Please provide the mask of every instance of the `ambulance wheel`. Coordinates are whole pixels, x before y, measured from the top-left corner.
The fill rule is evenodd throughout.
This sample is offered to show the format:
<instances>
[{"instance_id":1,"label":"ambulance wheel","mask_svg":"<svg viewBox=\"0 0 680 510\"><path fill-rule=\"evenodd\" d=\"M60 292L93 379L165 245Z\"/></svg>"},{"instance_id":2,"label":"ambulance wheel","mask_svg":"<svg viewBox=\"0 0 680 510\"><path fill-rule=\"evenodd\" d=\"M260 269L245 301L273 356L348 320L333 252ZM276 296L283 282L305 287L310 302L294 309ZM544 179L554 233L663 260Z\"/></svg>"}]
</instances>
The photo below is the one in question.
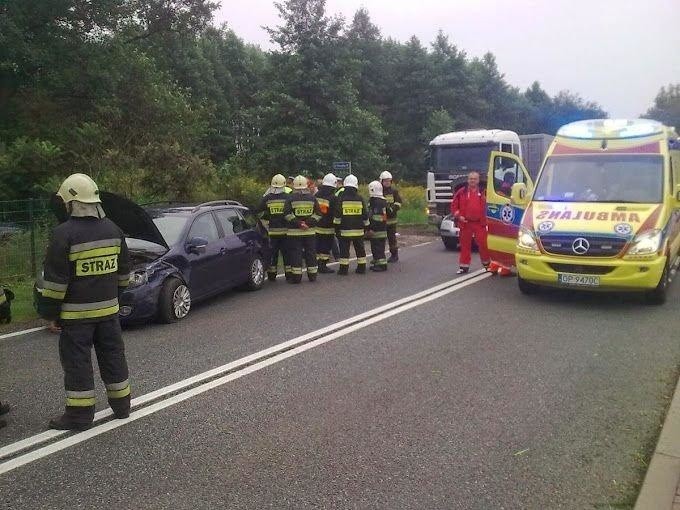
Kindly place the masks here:
<instances>
[{"instance_id":1,"label":"ambulance wheel","mask_svg":"<svg viewBox=\"0 0 680 510\"><path fill-rule=\"evenodd\" d=\"M446 250L448 250L452 251L456 249L458 245L458 241L456 238L450 237L442 237L442 241L444 245Z\"/></svg>"},{"instance_id":2,"label":"ambulance wheel","mask_svg":"<svg viewBox=\"0 0 680 510\"><path fill-rule=\"evenodd\" d=\"M529 282L523 279L518 275L517 279L520 292L525 295L535 295L540 291L540 287L537 285Z\"/></svg>"},{"instance_id":3,"label":"ambulance wheel","mask_svg":"<svg viewBox=\"0 0 680 510\"><path fill-rule=\"evenodd\" d=\"M648 304L655 305L661 305L666 302L667 294L668 287L670 282L669 277L669 269L667 264L661 277L659 283L655 289L647 292L645 297Z\"/></svg>"},{"instance_id":4,"label":"ambulance wheel","mask_svg":"<svg viewBox=\"0 0 680 510\"><path fill-rule=\"evenodd\" d=\"M164 283L160 292L158 312L158 320L164 323L170 323L179 321L187 316L191 307L191 296L188 287L180 280L176 278L168 278Z\"/></svg>"},{"instance_id":5,"label":"ambulance wheel","mask_svg":"<svg viewBox=\"0 0 680 510\"><path fill-rule=\"evenodd\" d=\"M248 281L239 288L242 290L255 291L261 289L265 281L266 275L264 263L262 257L257 253L251 260L249 268Z\"/></svg>"}]
</instances>

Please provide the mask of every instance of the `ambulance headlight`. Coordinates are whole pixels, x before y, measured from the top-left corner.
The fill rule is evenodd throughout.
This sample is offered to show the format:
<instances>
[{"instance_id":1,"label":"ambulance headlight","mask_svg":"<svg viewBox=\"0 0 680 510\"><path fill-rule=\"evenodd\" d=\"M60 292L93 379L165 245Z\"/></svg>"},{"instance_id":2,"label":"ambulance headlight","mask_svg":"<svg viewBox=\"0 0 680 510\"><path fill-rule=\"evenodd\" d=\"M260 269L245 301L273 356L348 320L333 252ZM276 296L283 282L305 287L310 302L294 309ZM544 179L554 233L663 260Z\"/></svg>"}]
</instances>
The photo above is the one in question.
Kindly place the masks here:
<instances>
[{"instance_id":1,"label":"ambulance headlight","mask_svg":"<svg viewBox=\"0 0 680 510\"><path fill-rule=\"evenodd\" d=\"M538 252L539 250L538 246L538 242L534 233L531 229L522 226L519 231L518 240L517 244L520 249Z\"/></svg>"},{"instance_id":2,"label":"ambulance headlight","mask_svg":"<svg viewBox=\"0 0 680 510\"><path fill-rule=\"evenodd\" d=\"M149 282L149 274L145 269L140 271L136 271L132 272L130 276L129 287L136 287L144 285Z\"/></svg>"},{"instance_id":3,"label":"ambulance headlight","mask_svg":"<svg viewBox=\"0 0 680 510\"><path fill-rule=\"evenodd\" d=\"M633 240L627 252L627 255L632 255L636 256L643 255L650 255L659 251L663 236L661 230L655 229L657 230L649 230L637 235Z\"/></svg>"}]
</instances>

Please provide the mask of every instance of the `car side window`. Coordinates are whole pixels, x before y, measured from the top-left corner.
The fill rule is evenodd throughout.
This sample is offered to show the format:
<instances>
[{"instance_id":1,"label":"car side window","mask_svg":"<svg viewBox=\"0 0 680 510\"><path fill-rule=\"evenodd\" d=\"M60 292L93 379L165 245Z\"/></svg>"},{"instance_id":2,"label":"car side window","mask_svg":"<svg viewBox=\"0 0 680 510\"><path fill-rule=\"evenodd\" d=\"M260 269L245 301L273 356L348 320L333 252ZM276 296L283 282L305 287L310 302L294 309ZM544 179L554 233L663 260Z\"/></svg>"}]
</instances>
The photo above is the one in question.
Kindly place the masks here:
<instances>
[{"instance_id":1,"label":"car side window","mask_svg":"<svg viewBox=\"0 0 680 510\"><path fill-rule=\"evenodd\" d=\"M207 214L203 214L194 220L188 235L188 239L199 237L205 239L210 243L219 239L219 233L212 214L208 213Z\"/></svg>"},{"instance_id":2,"label":"car side window","mask_svg":"<svg viewBox=\"0 0 680 510\"><path fill-rule=\"evenodd\" d=\"M238 212L232 209L222 209L215 212L219 222L226 236L237 234L245 230L243 221Z\"/></svg>"},{"instance_id":3,"label":"car side window","mask_svg":"<svg viewBox=\"0 0 680 510\"><path fill-rule=\"evenodd\" d=\"M257 224L257 220L255 216L251 211L247 210L241 210L240 213L243 218L243 221L246 229L251 229L256 228Z\"/></svg>"},{"instance_id":4,"label":"car side window","mask_svg":"<svg viewBox=\"0 0 680 510\"><path fill-rule=\"evenodd\" d=\"M524 174L519 164L513 159L501 156L496 156L494 160L494 190L498 195L510 197L512 186L516 183L525 183L525 179Z\"/></svg>"}]
</instances>

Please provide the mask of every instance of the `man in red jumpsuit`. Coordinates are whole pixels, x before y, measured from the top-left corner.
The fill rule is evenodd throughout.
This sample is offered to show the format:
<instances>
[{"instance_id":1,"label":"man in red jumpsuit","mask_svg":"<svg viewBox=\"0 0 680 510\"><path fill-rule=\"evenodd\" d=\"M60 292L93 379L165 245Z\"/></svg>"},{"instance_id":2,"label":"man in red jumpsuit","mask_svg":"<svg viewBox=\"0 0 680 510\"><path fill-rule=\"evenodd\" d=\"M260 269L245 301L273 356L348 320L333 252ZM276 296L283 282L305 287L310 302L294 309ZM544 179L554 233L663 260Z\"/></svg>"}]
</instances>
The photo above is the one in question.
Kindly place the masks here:
<instances>
[{"instance_id":1,"label":"man in red jumpsuit","mask_svg":"<svg viewBox=\"0 0 680 510\"><path fill-rule=\"evenodd\" d=\"M460 237L459 241L460 249L459 267L457 274L468 273L471 260L472 238L476 240L482 264L486 269L491 261L487 245L486 199L485 192L479 188L480 177L479 173L473 171L468 174L467 186L460 189L455 195L451 204L451 213L457 221L460 231Z\"/></svg>"}]
</instances>

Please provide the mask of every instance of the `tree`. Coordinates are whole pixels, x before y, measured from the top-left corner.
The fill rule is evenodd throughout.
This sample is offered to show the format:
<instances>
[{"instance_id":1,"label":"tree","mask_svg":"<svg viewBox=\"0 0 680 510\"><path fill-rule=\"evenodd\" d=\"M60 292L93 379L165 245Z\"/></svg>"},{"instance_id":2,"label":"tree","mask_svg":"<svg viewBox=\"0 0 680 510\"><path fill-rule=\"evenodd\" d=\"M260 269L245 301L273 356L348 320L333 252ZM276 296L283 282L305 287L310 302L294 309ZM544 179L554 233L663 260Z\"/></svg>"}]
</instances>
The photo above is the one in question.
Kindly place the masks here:
<instances>
[{"instance_id":1,"label":"tree","mask_svg":"<svg viewBox=\"0 0 680 510\"><path fill-rule=\"evenodd\" d=\"M423 143L427 144L438 135L450 132L454 130L454 119L445 109L441 108L432 112L429 116L420 138Z\"/></svg>"},{"instance_id":2,"label":"tree","mask_svg":"<svg viewBox=\"0 0 680 510\"><path fill-rule=\"evenodd\" d=\"M644 115L645 118L653 119L675 128L680 131L680 83L667 85L669 87L662 87L654 100L654 104Z\"/></svg>"},{"instance_id":3,"label":"tree","mask_svg":"<svg viewBox=\"0 0 680 510\"><path fill-rule=\"evenodd\" d=\"M342 21L336 18L329 18L325 12L325 0L289 0L276 4L283 24L275 28L268 28L272 41L278 43L280 50L271 55L270 79L271 89L263 91L257 116L261 119L258 143L261 163L264 168L291 173L303 172L320 175L329 170L333 160L352 160L354 170L361 176L370 174L382 164L382 139L384 135L378 118L359 107L356 89L351 79L352 61L345 45L341 39Z\"/></svg>"}]
</instances>

